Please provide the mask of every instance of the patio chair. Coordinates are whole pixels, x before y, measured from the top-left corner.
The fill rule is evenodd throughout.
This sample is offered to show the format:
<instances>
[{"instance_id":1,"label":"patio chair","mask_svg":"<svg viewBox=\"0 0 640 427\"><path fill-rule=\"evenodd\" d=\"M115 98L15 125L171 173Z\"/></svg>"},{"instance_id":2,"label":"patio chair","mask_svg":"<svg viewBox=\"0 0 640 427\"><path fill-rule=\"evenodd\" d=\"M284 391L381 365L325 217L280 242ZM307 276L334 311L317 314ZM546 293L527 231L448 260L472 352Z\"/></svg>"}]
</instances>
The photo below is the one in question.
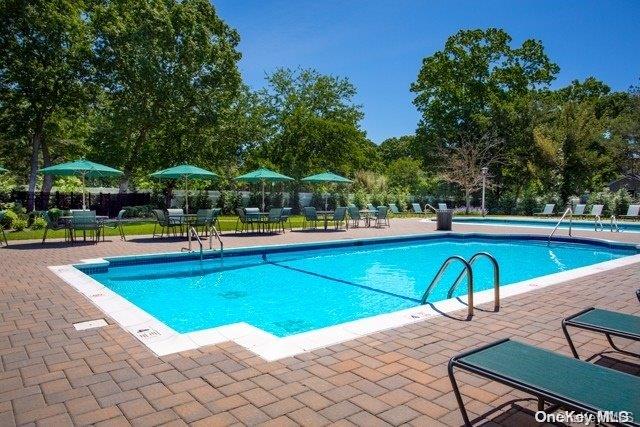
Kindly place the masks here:
<instances>
[{"instance_id":1,"label":"patio chair","mask_svg":"<svg viewBox=\"0 0 640 427\"><path fill-rule=\"evenodd\" d=\"M105 236L104 229L117 229L119 232L121 240L126 241L126 239L123 228L124 216L127 211L123 209L119 211L119 212L116 218L112 220L108 220L101 223L101 228L102 228L101 232L104 242L104 234Z\"/></svg>"},{"instance_id":2,"label":"patio chair","mask_svg":"<svg viewBox=\"0 0 640 427\"><path fill-rule=\"evenodd\" d=\"M631 204L633 205L629 205L627 212L625 215L620 215L620 218L625 219L631 219L635 220L640 219L640 205L636 204L635 205Z\"/></svg>"},{"instance_id":3,"label":"patio chair","mask_svg":"<svg viewBox=\"0 0 640 427\"><path fill-rule=\"evenodd\" d=\"M255 224L260 232L262 226L262 217L260 213L260 209L256 207L246 207L244 209L245 215L247 222L251 227L252 231L254 231L254 226Z\"/></svg>"},{"instance_id":4,"label":"patio chair","mask_svg":"<svg viewBox=\"0 0 640 427\"><path fill-rule=\"evenodd\" d=\"M333 222L336 230L338 230L341 224L344 223L346 229L348 228L347 207L337 207L334 212L331 218L328 218L328 222Z\"/></svg>"},{"instance_id":5,"label":"patio chair","mask_svg":"<svg viewBox=\"0 0 640 427\"><path fill-rule=\"evenodd\" d=\"M101 225L98 223L95 211L72 211L71 230L74 241L77 236L77 231L82 231L84 240L86 241L87 232L90 232L94 242L98 242L100 238Z\"/></svg>"},{"instance_id":6,"label":"patio chair","mask_svg":"<svg viewBox=\"0 0 640 427\"><path fill-rule=\"evenodd\" d=\"M221 231L221 227L220 225L219 218L222 212L222 208L212 208L211 211L210 223L210 227L216 227L218 231Z\"/></svg>"},{"instance_id":7,"label":"patio chair","mask_svg":"<svg viewBox=\"0 0 640 427\"><path fill-rule=\"evenodd\" d=\"M455 356L449 360L448 373L457 402L465 425L472 425L467 413L454 373L454 369L463 370L484 378L495 381L537 397L539 410L544 410L545 402L563 407L567 409L594 414L611 411L618 413L640 414L640 378L633 375L583 361L508 339L504 339ZM624 425L638 425L636 421L623 422Z\"/></svg>"},{"instance_id":8,"label":"patio chair","mask_svg":"<svg viewBox=\"0 0 640 427\"><path fill-rule=\"evenodd\" d=\"M347 208L348 210L349 219L351 220L352 227L357 228L359 227L359 225L361 218L360 212L358 208L354 205Z\"/></svg>"},{"instance_id":9,"label":"patio chair","mask_svg":"<svg viewBox=\"0 0 640 427\"><path fill-rule=\"evenodd\" d=\"M388 216L388 212L389 208L386 206L380 206L377 208L377 212L375 216L375 223L376 227L385 226L390 226L389 218Z\"/></svg>"},{"instance_id":10,"label":"patio chair","mask_svg":"<svg viewBox=\"0 0 640 427\"><path fill-rule=\"evenodd\" d=\"M8 241L5 233L4 228L1 224L2 221L5 215L5 211L3 210L4 211L0 211L0 230L2 231L2 235L5 245L8 246Z\"/></svg>"},{"instance_id":11,"label":"patio chair","mask_svg":"<svg viewBox=\"0 0 640 427\"><path fill-rule=\"evenodd\" d=\"M426 214L426 213L421 207L419 203L411 203L413 213L420 215Z\"/></svg>"},{"instance_id":12,"label":"patio chair","mask_svg":"<svg viewBox=\"0 0 640 427\"><path fill-rule=\"evenodd\" d=\"M169 237L171 230L176 237L176 227L181 229L181 225L170 220L168 213L166 211L159 209L154 209L153 213L156 218L156 222L153 229L152 238L154 238L157 236L162 238L164 235L165 229ZM159 225L161 233L160 235L156 235L156 230Z\"/></svg>"},{"instance_id":13,"label":"patio chair","mask_svg":"<svg viewBox=\"0 0 640 427\"><path fill-rule=\"evenodd\" d=\"M197 233L200 229L201 236L202 235L208 236L209 228L211 224L212 218L212 209L198 209L196 213L196 218L194 222L193 221L193 226Z\"/></svg>"},{"instance_id":14,"label":"patio chair","mask_svg":"<svg viewBox=\"0 0 640 427\"><path fill-rule=\"evenodd\" d=\"M604 205L602 204L596 204L592 205L591 210L590 212L583 215L584 217L591 218L589 217L597 218L601 217Z\"/></svg>"},{"instance_id":15,"label":"patio chair","mask_svg":"<svg viewBox=\"0 0 640 427\"><path fill-rule=\"evenodd\" d=\"M576 216L580 217L584 215L586 204L576 204L575 208L573 210L573 216Z\"/></svg>"},{"instance_id":16,"label":"patio chair","mask_svg":"<svg viewBox=\"0 0 640 427\"><path fill-rule=\"evenodd\" d=\"M317 228L318 220L318 216L315 207L309 206L303 208L303 229L306 229L309 223L313 229Z\"/></svg>"},{"instance_id":17,"label":"patio chair","mask_svg":"<svg viewBox=\"0 0 640 427\"><path fill-rule=\"evenodd\" d=\"M166 212L168 216L168 220L173 224L180 227L180 233L182 234L183 217L184 213L183 209L177 208L171 208L166 210Z\"/></svg>"},{"instance_id":18,"label":"patio chair","mask_svg":"<svg viewBox=\"0 0 640 427\"><path fill-rule=\"evenodd\" d=\"M438 209L441 210L447 210L448 208L446 203L438 203Z\"/></svg>"},{"instance_id":19,"label":"patio chair","mask_svg":"<svg viewBox=\"0 0 640 427\"><path fill-rule=\"evenodd\" d=\"M542 212L534 213L535 216L546 216L548 217L553 215L554 214L555 204L551 203L552 204L546 204Z\"/></svg>"},{"instance_id":20,"label":"patio chair","mask_svg":"<svg viewBox=\"0 0 640 427\"><path fill-rule=\"evenodd\" d=\"M292 208L290 207L285 207L282 210L280 218L282 220L280 221L283 233L285 232L285 224L288 223L289 225L290 230L292 230L292 225L290 219L290 218L292 214Z\"/></svg>"},{"instance_id":21,"label":"patio chair","mask_svg":"<svg viewBox=\"0 0 640 427\"><path fill-rule=\"evenodd\" d=\"M281 223L282 209L283 208L271 208L268 216L266 219L266 223L265 225L271 233L272 230L272 226L280 228Z\"/></svg>"},{"instance_id":22,"label":"patio chair","mask_svg":"<svg viewBox=\"0 0 640 427\"><path fill-rule=\"evenodd\" d=\"M612 336L636 341L640 341L640 317L623 313L590 307L579 312L562 320L562 328L570 348L575 358L580 359L568 331L568 326L604 334L612 348L620 353L640 358L640 354L638 354L623 350L616 346L612 340Z\"/></svg>"},{"instance_id":23,"label":"patio chair","mask_svg":"<svg viewBox=\"0 0 640 427\"><path fill-rule=\"evenodd\" d=\"M48 231L51 230L55 231L60 230L64 230L65 241L69 240L70 236L70 231L68 223L60 223L58 220L54 221L48 211L43 211L42 216L46 223L43 236L42 243L43 244L45 243Z\"/></svg>"}]
</instances>

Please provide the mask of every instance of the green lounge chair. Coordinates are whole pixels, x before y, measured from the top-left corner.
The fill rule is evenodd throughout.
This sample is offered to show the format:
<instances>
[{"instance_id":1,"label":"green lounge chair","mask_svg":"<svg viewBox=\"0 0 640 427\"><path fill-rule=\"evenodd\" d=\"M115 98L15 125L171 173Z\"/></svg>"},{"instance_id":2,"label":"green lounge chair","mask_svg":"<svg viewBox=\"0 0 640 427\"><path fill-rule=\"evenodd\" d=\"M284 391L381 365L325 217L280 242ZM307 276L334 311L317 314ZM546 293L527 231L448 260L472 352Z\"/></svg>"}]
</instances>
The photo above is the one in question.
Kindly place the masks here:
<instances>
[{"instance_id":1,"label":"green lounge chair","mask_svg":"<svg viewBox=\"0 0 640 427\"><path fill-rule=\"evenodd\" d=\"M446 203L438 203L438 209L441 210L447 210L448 208Z\"/></svg>"},{"instance_id":2,"label":"green lounge chair","mask_svg":"<svg viewBox=\"0 0 640 427\"><path fill-rule=\"evenodd\" d=\"M388 206L390 212L394 215L400 215L400 212L396 204L394 203L389 203Z\"/></svg>"},{"instance_id":3,"label":"green lounge chair","mask_svg":"<svg viewBox=\"0 0 640 427\"><path fill-rule=\"evenodd\" d=\"M618 348L613 342L612 337L618 337L636 341L640 341L640 317L618 312L590 307L562 320L562 328L571 350L575 358L580 358L568 331L568 326L600 333L604 334L612 348L621 353L632 356L640 357L640 354L629 352Z\"/></svg>"},{"instance_id":4,"label":"green lounge chair","mask_svg":"<svg viewBox=\"0 0 640 427\"><path fill-rule=\"evenodd\" d=\"M426 214L426 213L421 207L419 203L412 203L412 209L413 213L420 215Z\"/></svg>"},{"instance_id":5,"label":"green lounge chair","mask_svg":"<svg viewBox=\"0 0 640 427\"><path fill-rule=\"evenodd\" d=\"M585 212L586 204L577 204L573 210L573 216L579 216L577 217L583 216Z\"/></svg>"},{"instance_id":6,"label":"green lounge chair","mask_svg":"<svg viewBox=\"0 0 640 427\"><path fill-rule=\"evenodd\" d=\"M635 220L640 219L640 205L636 204L634 205L629 205L628 210L626 214L619 217L622 219L631 219Z\"/></svg>"},{"instance_id":7,"label":"green lounge chair","mask_svg":"<svg viewBox=\"0 0 640 427\"><path fill-rule=\"evenodd\" d=\"M306 229L308 224L310 224L310 228L317 228L318 218L317 212L315 207L308 206L303 208L303 229Z\"/></svg>"},{"instance_id":8,"label":"green lounge chair","mask_svg":"<svg viewBox=\"0 0 640 427\"><path fill-rule=\"evenodd\" d=\"M603 209L604 205L600 204L594 204L596 205L592 205L590 213L585 214L582 216L587 217L599 218L602 214Z\"/></svg>"},{"instance_id":9,"label":"green lounge chair","mask_svg":"<svg viewBox=\"0 0 640 427\"><path fill-rule=\"evenodd\" d=\"M583 361L508 339L504 339L461 354L454 357L448 363L448 373L464 423L468 426L472 425L465 408L454 374L454 368L464 370L528 393L538 398L538 409L543 411L545 402L579 411L594 414L611 411L615 413L633 414L635 420L621 420L621 425L639 425L640 415L640 378L632 375Z\"/></svg>"},{"instance_id":10,"label":"green lounge chair","mask_svg":"<svg viewBox=\"0 0 640 427\"><path fill-rule=\"evenodd\" d=\"M546 216L548 217L553 215L554 213L555 208L555 204L551 203L552 204L546 204L542 212L539 212L533 214L536 216Z\"/></svg>"}]
</instances>

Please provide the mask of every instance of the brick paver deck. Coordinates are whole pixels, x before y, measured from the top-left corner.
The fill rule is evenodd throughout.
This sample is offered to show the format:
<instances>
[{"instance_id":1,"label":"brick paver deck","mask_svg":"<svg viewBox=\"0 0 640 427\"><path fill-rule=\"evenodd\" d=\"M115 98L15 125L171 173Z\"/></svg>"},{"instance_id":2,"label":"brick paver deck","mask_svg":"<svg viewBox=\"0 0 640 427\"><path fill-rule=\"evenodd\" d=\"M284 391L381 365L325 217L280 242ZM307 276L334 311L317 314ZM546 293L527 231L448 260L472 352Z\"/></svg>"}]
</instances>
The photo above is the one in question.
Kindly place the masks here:
<instances>
[{"instance_id":1,"label":"brick paver deck","mask_svg":"<svg viewBox=\"0 0 640 427\"><path fill-rule=\"evenodd\" d=\"M124 243L113 238L109 243L68 245L63 243L16 242L0 251L0 426L23 425L200 425L400 425L461 425L461 420L446 372L446 362L456 352L504 337L513 337L538 346L570 354L560 329L560 318L587 306L595 305L640 315L640 305L632 294L640 282L639 267L631 266L505 299L499 313L478 311L473 321L464 321L464 312L433 319L270 363L232 342L159 358L108 318L108 327L77 332L72 323L105 317L103 313L46 269L48 265L72 263L81 259L113 255L178 250L185 243L136 238ZM531 412L536 402L499 384L462 374L460 378L471 416L502 425L535 424ZM393 220L391 229L361 229L344 232L290 232L277 236L224 236L225 247L425 232L431 232L434 226L413 219ZM581 354L599 353L609 349L603 337L576 330L575 341ZM608 351L597 361L638 375L638 361ZM544 230L455 225L456 231L549 233ZM579 231L575 234L640 242L640 234L624 233L616 234Z\"/></svg>"}]
</instances>

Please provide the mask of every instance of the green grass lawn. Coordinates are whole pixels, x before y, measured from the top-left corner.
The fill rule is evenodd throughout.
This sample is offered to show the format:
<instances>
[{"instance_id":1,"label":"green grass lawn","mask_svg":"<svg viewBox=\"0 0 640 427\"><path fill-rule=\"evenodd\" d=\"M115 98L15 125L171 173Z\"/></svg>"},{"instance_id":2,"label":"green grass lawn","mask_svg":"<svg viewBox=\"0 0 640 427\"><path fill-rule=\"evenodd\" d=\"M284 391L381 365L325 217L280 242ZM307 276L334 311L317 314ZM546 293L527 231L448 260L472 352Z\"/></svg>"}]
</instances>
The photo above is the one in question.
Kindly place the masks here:
<instances>
[{"instance_id":1,"label":"green grass lawn","mask_svg":"<svg viewBox=\"0 0 640 427\"><path fill-rule=\"evenodd\" d=\"M129 236L138 235L151 235L153 231L155 221L151 221L124 225L125 235ZM5 231L8 240L17 240L42 239L44 230L34 230L26 229L22 231ZM233 216L223 216L219 218L221 231L234 231L236 225L237 217ZM47 234L47 239L54 238L64 238L64 230L53 231L51 229ZM290 218L292 227L302 227L303 220L303 216L293 216ZM119 236L119 230L105 227L105 236ZM157 231L159 232L159 227Z\"/></svg>"}]
</instances>

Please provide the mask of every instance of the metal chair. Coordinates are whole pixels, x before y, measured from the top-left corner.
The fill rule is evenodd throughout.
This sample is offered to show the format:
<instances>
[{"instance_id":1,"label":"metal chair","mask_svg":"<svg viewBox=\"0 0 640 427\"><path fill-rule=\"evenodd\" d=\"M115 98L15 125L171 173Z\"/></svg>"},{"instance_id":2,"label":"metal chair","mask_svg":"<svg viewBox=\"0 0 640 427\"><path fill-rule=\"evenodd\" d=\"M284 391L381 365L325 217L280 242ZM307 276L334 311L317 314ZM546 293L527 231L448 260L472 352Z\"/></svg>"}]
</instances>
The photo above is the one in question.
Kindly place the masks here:
<instances>
[{"instance_id":1,"label":"metal chair","mask_svg":"<svg viewBox=\"0 0 640 427\"><path fill-rule=\"evenodd\" d=\"M377 228L381 225L390 226L390 224L388 214L388 209L390 209L386 206L379 206L377 209L377 213L375 217L376 225Z\"/></svg>"},{"instance_id":2,"label":"metal chair","mask_svg":"<svg viewBox=\"0 0 640 427\"><path fill-rule=\"evenodd\" d=\"M308 223L313 224L313 229L317 228L318 218L317 212L315 208L316 207L309 206L303 208L303 214L304 218L303 223L303 229L306 229Z\"/></svg>"}]
</instances>

